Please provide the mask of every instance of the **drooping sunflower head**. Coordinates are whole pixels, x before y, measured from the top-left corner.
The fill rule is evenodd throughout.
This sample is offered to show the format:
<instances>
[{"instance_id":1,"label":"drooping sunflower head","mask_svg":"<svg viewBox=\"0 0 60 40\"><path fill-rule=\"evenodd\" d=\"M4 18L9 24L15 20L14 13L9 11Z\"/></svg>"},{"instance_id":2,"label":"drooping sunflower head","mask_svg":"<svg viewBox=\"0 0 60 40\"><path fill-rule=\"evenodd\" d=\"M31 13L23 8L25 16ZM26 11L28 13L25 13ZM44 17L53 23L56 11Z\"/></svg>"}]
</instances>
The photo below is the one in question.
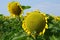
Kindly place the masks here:
<instances>
[{"instance_id":1,"label":"drooping sunflower head","mask_svg":"<svg viewBox=\"0 0 60 40\"><path fill-rule=\"evenodd\" d=\"M8 10L11 14L12 15L17 15L17 16L21 14L23 10L22 11L21 5L17 2L12 2L8 3Z\"/></svg>"},{"instance_id":2,"label":"drooping sunflower head","mask_svg":"<svg viewBox=\"0 0 60 40\"><path fill-rule=\"evenodd\" d=\"M44 34L46 28L47 30L48 26L47 23L47 19L46 15L38 11L35 11L27 13L28 14L24 19L22 26L22 27L24 30L28 35L32 35L33 32L36 32L34 33L38 35L39 34L41 34L39 35ZM34 35L34 34L33 33L33 35Z\"/></svg>"}]
</instances>

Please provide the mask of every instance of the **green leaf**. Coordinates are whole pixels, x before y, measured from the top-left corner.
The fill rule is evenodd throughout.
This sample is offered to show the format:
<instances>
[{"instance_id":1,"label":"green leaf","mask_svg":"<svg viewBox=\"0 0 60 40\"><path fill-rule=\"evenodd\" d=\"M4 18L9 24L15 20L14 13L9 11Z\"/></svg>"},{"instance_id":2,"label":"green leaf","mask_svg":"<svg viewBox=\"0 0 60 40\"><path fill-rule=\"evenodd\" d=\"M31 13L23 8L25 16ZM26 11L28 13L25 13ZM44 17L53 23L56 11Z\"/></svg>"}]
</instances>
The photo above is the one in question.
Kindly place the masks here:
<instances>
[{"instance_id":1,"label":"green leaf","mask_svg":"<svg viewBox=\"0 0 60 40\"><path fill-rule=\"evenodd\" d=\"M53 34L51 38L50 36L50 40L57 40L57 39Z\"/></svg>"},{"instance_id":2,"label":"green leaf","mask_svg":"<svg viewBox=\"0 0 60 40\"><path fill-rule=\"evenodd\" d=\"M23 10L31 8L31 6L22 6L22 9L25 9Z\"/></svg>"}]
</instances>

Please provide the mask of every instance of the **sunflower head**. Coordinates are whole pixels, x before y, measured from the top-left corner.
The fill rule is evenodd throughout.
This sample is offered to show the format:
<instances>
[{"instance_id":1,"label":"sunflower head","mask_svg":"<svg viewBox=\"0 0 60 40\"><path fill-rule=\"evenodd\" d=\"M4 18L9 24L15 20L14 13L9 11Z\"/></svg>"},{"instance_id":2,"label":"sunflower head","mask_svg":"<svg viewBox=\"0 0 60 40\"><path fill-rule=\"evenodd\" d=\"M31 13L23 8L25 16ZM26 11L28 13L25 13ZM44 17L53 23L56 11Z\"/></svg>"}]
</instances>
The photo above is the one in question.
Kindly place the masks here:
<instances>
[{"instance_id":1,"label":"sunflower head","mask_svg":"<svg viewBox=\"0 0 60 40\"><path fill-rule=\"evenodd\" d=\"M42 13L37 10L38 11L35 11L27 13L27 15L24 19L22 26L22 27L24 30L28 35L32 35L32 36L40 34L40 35L43 34L44 34L46 28L47 30L48 27L47 22L47 18L45 14ZM35 34L34 35L34 33L35 33Z\"/></svg>"},{"instance_id":2,"label":"sunflower head","mask_svg":"<svg viewBox=\"0 0 60 40\"><path fill-rule=\"evenodd\" d=\"M23 10L22 11L21 5L17 2L12 2L8 3L8 10L11 14L12 15L16 15L14 16L18 15L17 16L21 14Z\"/></svg>"}]
</instances>

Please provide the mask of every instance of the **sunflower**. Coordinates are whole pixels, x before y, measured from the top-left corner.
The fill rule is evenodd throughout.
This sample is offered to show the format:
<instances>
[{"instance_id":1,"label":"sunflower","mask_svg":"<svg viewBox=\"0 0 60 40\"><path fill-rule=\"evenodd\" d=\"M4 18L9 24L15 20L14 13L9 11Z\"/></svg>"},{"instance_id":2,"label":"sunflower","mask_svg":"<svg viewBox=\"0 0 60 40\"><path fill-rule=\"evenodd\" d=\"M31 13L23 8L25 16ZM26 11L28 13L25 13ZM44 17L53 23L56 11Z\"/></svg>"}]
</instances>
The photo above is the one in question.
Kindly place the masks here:
<instances>
[{"instance_id":1,"label":"sunflower","mask_svg":"<svg viewBox=\"0 0 60 40\"><path fill-rule=\"evenodd\" d=\"M60 21L60 16L56 16L54 17L55 21Z\"/></svg>"},{"instance_id":2,"label":"sunflower","mask_svg":"<svg viewBox=\"0 0 60 40\"><path fill-rule=\"evenodd\" d=\"M8 3L8 10L11 14L11 16L20 16L18 15L22 14L23 9L22 9L21 5L17 2L12 2Z\"/></svg>"},{"instance_id":3,"label":"sunflower","mask_svg":"<svg viewBox=\"0 0 60 40\"><path fill-rule=\"evenodd\" d=\"M46 14L43 13L38 11L38 10L31 12L28 12L26 18L25 16L22 24L22 27L24 30L28 35L32 35L34 37L36 35L40 35L44 34L45 30L48 29L47 20Z\"/></svg>"}]
</instances>

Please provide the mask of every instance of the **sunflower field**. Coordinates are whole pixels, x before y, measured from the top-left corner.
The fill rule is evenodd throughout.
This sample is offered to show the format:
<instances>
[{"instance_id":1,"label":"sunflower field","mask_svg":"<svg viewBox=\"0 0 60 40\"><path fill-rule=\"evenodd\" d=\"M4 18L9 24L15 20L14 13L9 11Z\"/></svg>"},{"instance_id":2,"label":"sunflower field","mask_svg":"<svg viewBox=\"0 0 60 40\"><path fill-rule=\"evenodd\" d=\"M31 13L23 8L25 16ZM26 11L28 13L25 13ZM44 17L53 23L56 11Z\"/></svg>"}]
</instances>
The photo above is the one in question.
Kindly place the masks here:
<instances>
[{"instance_id":1,"label":"sunflower field","mask_svg":"<svg viewBox=\"0 0 60 40\"><path fill-rule=\"evenodd\" d=\"M14 1L13 2L9 2L8 5L8 11L10 12L10 16L5 16L2 14L0 14L0 40L60 40L60 16L53 16L49 14L47 14L38 10L36 10L29 12L26 13L26 16L23 15L24 10L27 9L32 8L29 6L23 6L19 3Z\"/></svg>"}]
</instances>

